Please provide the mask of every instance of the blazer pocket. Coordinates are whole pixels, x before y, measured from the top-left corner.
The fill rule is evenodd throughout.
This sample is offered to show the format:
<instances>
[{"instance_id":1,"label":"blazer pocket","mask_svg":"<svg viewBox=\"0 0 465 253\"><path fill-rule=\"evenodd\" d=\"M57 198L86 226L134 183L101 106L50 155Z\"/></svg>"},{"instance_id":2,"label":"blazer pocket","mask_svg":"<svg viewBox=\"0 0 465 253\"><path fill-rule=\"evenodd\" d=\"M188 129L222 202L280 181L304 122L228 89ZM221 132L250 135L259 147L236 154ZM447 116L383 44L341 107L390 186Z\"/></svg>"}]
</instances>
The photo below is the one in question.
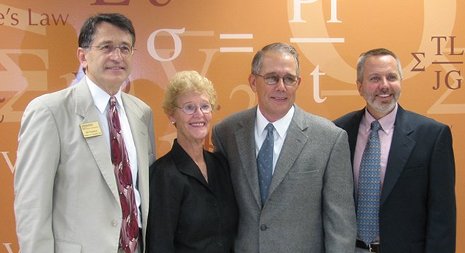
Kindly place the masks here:
<instances>
[{"instance_id":1,"label":"blazer pocket","mask_svg":"<svg viewBox=\"0 0 465 253\"><path fill-rule=\"evenodd\" d=\"M424 242L417 242L415 243L411 243L410 246L409 253L423 253L425 249L424 246L425 248Z\"/></svg>"},{"instance_id":2,"label":"blazer pocket","mask_svg":"<svg viewBox=\"0 0 465 253\"><path fill-rule=\"evenodd\" d=\"M426 167L422 165L417 165L419 166L410 166L405 168L402 174L402 176L413 176L426 175Z\"/></svg>"},{"instance_id":3,"label":"blazer pocket","mask_svg":"<svg viewBox=\"0 0 465 253\"><path fill-rule=\"evenodd\" d=\"M312 174L317 173L321 170L317 169L313 169L315 170L301 170L289 171L289 175L298 177Z\"/></svg>"},{"instance_id":4,"label":"blazer pocket","mask_svg":"<svg viewBox=\"0 0 465 253\"><path fill-rule=\"evenodd\" d=\"M318 187L321 183L321 181L320 170L312 170L310 171L297 171L289 172L287 177L288 181L294 184L303 186L307 188L309 187L313 188L314 187Z\"/></svg>"},{"instance_id":5,"label":"blazer pocket","mask_svg":"<svg viewBox=\"0 0 465 253\"><path fill-rule=\"evenodd\" d=\"M81 250L82 248L80 244L72 243L64 241L57 241L56 239L55 244L55 252L58 253L81 253Z\"/></svg>"},{"instance_id":6,"label":"blazer pocket","mask_svg":"<svg viewBox=\"0 0 465 253\"><path fill-rule=\"evenodd\" d=\"M281 192L281 194L285 194L281 198L277 198L281 205L285 205L289 208L290 203L297 208L296 210L301 208L306 209L308 204L314 201L318 202L321 198L321 190L323 186L323 180L320 170L311 170L313 171L297 172L289 172L287 176L283 182L279 186L276 190L270 197L272 199L276 198L275 192ZM305 194L301 193L305 192Z\"/></svg>"}]
</instances>

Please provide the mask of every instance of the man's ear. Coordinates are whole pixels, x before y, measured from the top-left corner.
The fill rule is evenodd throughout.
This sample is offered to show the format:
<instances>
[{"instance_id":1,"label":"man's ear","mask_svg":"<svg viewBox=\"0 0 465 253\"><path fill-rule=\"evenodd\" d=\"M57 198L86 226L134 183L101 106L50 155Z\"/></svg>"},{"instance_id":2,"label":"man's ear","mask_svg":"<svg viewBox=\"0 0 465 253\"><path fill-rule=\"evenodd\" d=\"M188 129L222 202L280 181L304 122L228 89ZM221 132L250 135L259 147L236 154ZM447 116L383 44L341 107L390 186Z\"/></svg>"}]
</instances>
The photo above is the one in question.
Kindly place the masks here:
<instances>
[{"instance_id":1,"label":"man's ear","mask_svg":"<svg viewBox=\"0 0 465 253\"><path fill-rule=\"evenodd\" d=\"M87 68L87 62L86 53L86 49L79 47L78 46L77 53L77 57L79 61L82 68L85 69Z\"/></svg>"},{"instance_id":2,"label":"man's ear","mask_svg":"<svg viewBox=\"0 0 465 253\"><path fill-rule=\"evenodd\" d=\"M362 95L361 91L362 83L361 84L358 80L356 83L357 85L357 89L360 95Z\"/></svg>"},{"instance_id":3,"label":"man's ear","mask_svg":"<svg viewBox=\"0 0 465 253\"><path fill-rule=\"evenodd\" d=\"M249 85L254 92L256 92L256 76L254 74L250 74L248 78L249 84Z\"/></svg>"}]
</instances>

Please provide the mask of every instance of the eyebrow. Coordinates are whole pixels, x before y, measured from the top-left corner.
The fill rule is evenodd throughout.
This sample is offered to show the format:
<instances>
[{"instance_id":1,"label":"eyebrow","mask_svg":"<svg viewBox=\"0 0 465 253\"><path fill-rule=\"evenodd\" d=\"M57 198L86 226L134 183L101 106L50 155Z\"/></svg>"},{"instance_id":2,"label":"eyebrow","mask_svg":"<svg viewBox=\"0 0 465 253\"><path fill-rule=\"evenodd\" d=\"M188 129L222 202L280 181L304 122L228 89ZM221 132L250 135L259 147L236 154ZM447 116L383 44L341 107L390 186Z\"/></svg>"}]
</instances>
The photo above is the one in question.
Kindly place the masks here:
<instances>
[{"instance_id":1,"label":"eyebrow","mask_svg":"<svg viewBox=\"0 0 465 253\"><path fill-rule=\"evenodd\" d=\"M99 45L106 44L117 44L113 42L115 41L109 40L104 40L106 41L101 41L103 42L99 43ZM131 45L130 43L122 41L124 42L120 43L126 45Z\"/></svg>"},{"instance_id":2,"label":"eyebrow","mask_svg":"<svg viewBox=\"0 0 465 253\"><path fill-rule=\"evenodd\" d=\"M265 75L274 75L281 76L276 72L270 72L268 73L263 74ZM288 75L292 76L296 76L298 75L294 74L288 72L284 74L283 77L286 76L290 76Z\"/></svg>"}]
</instances>

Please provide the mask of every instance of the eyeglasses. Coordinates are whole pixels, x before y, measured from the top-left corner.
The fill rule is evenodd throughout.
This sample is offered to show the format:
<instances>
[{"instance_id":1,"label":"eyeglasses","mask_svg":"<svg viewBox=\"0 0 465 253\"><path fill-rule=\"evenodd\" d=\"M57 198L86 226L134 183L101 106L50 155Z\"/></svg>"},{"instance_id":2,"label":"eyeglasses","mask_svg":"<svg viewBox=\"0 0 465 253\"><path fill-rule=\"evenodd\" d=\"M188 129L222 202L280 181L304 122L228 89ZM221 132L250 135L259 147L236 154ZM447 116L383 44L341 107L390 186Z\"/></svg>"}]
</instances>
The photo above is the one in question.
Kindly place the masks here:
<instances>
[{"instance_id":1,"label":"eyeglasses","mask_svg":"<svg viewBox=\"0 0 465 253\"><path fill-rule=\"evenodd\" d=\"M109 54L113 52L117 49L119 49L122 56L127 57L133 54L135 49L131 46L123 44L124 45L118 45L118 46L111 44L102 44L104 45L94 46L88 46L91 48L96 48L96 49L104 54Z\"/></svg>"},{"instance_id":2,"label":"eyeglasses","mask_svg":"<svg viewBox=\"0 0 465 253\"><path fill-rule=\"evenodd\" d=\"M198 105L191 103L187 103L180 107L176 106L177 108L182 109L183 112L189 115L190 115L194 114L199 108L202 113L209 113L212 111L212 107L211 104L207 103L202 104Z\"/></svg>"},{"instance_id":3,"label":"eyeglasses","mask_svg":"<svg viewBox=\"0 0 465 253\"><path fill-rule=\"evenodd\" d=\"M262 75L258 74L254 74L254 75L262 77L267 85L277 85L282 78L284 85L288 86L292 86L296 85L300 77L289 74L287 74L282 77L276 74L268 74Z\"/></svg>"}]
</instances>

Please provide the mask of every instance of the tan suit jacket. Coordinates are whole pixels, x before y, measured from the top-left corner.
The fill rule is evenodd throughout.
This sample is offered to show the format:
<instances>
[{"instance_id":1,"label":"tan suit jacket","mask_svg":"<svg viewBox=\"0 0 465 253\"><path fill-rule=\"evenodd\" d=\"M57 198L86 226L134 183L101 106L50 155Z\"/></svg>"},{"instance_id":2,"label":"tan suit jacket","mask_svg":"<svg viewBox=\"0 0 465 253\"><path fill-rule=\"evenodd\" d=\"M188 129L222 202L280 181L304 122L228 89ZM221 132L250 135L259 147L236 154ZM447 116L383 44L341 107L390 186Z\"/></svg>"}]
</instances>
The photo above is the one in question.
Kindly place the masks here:
<instances>
[{"instance_id":1,"label":"tan suit jacket","mask_svg":"<svg viewBox=\"0 0 465 253\"><path fill-rule=\"evenodd\" d=\"M22 119L20 132L14 183L15 191L15 210L18 240L22 253L72 253L117 252L121 222L121 209L109 146L104 135L85 138L80 128L82 123L99 122L98 112L84 77L78 84L63 90L36 98L27 106ZM138 175L137 187L141 196L141 212L143 227L143 238L145 238L146 225L148 212L149 176L149 166L154 160L154 141L152 111L146 104L134 96L123 93L122 100L130 125L137 153ZM100 125L100 129L109 125Z\"/></svg>"},{"instance_id":2,"label":"tan suit jacket","mask_svg":"<svg viewBox=\"0 0 465 253\"><path fill-rule=\"evenodd\" d=\"M268 197L262 209L260 198L256 157L254 131L257 107L235 114L216 125L213 131L213 141L216 149L227 157L231 171L231 177L239 209L239 223L238 232L234 251L244 253L281 253L285 252L314 253L329 252L334 253L353 253L355 249L356 228L353 195L353 183L347 134L328 120L305 112L296 106L296 109L274 171Z\"/></svg>"}]
</instances>

